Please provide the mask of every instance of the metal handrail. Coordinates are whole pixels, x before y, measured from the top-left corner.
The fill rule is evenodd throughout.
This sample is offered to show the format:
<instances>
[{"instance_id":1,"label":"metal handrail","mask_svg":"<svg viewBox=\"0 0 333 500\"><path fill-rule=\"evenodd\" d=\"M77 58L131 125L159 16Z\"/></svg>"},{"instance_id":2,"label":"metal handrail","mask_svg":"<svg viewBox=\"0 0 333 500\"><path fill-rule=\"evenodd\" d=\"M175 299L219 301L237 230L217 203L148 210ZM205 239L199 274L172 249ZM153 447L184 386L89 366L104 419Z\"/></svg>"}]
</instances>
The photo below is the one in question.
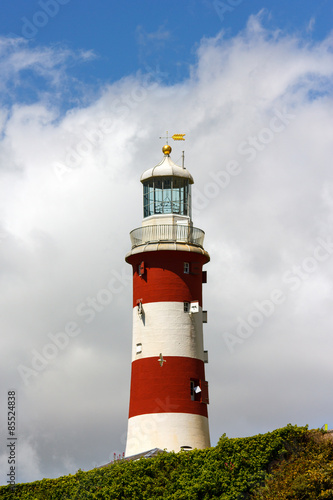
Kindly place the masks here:
<instances>
[{"instance_id":1,"label":"metal handrail","mask_svg":"<svg viewBox=\"0 0 333 500\"><path fill-rule=\"evenodd\" d=\"M173 224L160 224L158 225L150 225L137 228L131 231L130 234L132 249L142 244L160 242L174 242L187 243L198 246L203 248L203 244L205 233L201 229L189 226Z\"/></svg>"}]
</instances>

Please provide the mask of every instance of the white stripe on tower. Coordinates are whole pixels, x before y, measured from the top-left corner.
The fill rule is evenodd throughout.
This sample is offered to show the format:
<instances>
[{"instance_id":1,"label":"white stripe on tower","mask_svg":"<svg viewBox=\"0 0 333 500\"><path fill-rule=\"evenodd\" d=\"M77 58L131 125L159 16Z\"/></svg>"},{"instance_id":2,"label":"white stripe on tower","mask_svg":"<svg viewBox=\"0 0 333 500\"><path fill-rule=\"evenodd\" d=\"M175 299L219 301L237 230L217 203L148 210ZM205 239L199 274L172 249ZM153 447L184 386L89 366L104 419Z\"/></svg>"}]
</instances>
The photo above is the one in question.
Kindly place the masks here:
<instances>
[{"instance_id":1,"label":"white stripe on tower","mask_svg":"<svg viewBox=\"0 0 333 500\"><path fill-rule=\"evenodd\" d=\"M128 432L127 439L126 456L129 456L141 453L143 450L147 451L155 448L179 451L183 446L201 449L210 447L208 418L203 416L184 413L174 413L162 412L164 413L147 414L136 416L129 419ZM168 404L161 399L161 405Z\"/></svg>"},{"instance_id":2,"label":"white stripe on tower","mask_svg":"<svg viewBox=\"0 0 333 500\"><path fill-rule=\"evenodd\" d=\"M143 313L141 317L138 313L138 306L133 308L133 328L132 351L132 361L148 357L156 357L156 353L162 352L163 356L171 356L173 355L189 357L204 360L203 338L202 331L202 308L199 306L199 312L191 315L184 311L184 302L154 302L152 303L143 304Z\"/></svg>"}]
</instances>

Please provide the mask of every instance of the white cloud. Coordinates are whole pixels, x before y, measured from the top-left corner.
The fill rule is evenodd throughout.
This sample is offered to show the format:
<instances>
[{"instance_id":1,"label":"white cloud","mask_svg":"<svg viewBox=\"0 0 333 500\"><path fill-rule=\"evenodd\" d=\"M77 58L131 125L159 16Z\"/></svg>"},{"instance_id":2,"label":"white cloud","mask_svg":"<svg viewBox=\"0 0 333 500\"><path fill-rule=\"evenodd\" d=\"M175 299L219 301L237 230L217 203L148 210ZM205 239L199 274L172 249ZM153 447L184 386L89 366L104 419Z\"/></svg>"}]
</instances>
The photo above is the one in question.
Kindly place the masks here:
<instances>
[{"instance_id":1,"label":"white cloud","mask_svg":"<svg viewBox=\"0 0 333 500\"><path fill-rule=\"evenodd\" d=\"M160 50L165 47L166 43L172 39L172 34L169 30L165 29L163 25L159 26L157 30L153 32L147 32L142 25L138 25L136 29L136 38L138 46L139 52L139 59L140 63L146 67L146 71L148 71L149 65L148 61L152 54L158 55Z\"/></svg>"},{"instance_id":2,"label":"white cloud","mask_svg":"<svg viewBox=\"0 0 333 500\"><path fill-rule=\"evenodd\" d=\"M74 51L64 47L59 46L41 47L33 47L31 43L23 38L0 37L0 92L3 98L7 97L6 92L14 99L18 95L20 90L29 91L37 95L40 99L45 100L48 92L52 91L52 98L58 100L59 96L55 92L61 88L62 92L66 87L65 82L74 86L77 90L79 86L69 74L68 69L70 65L86 62L95 58L97 56L91 51ZM40 78L37 84L35 78Z\"/></svg>"},{"instance_id":3,"label":"white cloud","mask_svg":"<svg viewBox=\"0 0 333 500\"><path fill-rule=\"evenodd\" d=\"M146 32L142 26L141 25L137 27L137 33L138 43L141 45L147 45L148 43L165 41L170 39L171 35L170 31L167 30L162 27L164 26L159 26L159 28L154 32Z\"/></svg>"},{"instance_id":4,"label":"white cloud","mask_svg":"<svg viewBox=\"0 0 333 500\"><path fill-rule=\"evenodd\" d=\"M206 231L206 247L211 255L204 297L210 320L205 329L205 343L211 355L206 375L210 383L210 424L213 444L223 432L234 436L262 432L290 422L320 427L333 410L326 381L331 373L331 326L333 258L330 249L332 221L331 145L332 65L331 39L312 45L296 38L266 31L257 18L251 18L247 31L228 41L222 35L202 41L198 51L198 61L187 82L167 87L139 76L127 78L107 87L93 103L61 115L56 105L49 107L43 100L30 105L17 104L1 111L0 172L1 179L0 226L0 281L2 301L1 379L5 387L17 388L20 407L18 427L22 441L31 436L33 465L20 480L60 475L106 462L124 449L129 391L131 328L131 285L124 257L129 248L128 232L141 224L141 186L138 180L142 172L160 161L162 144L157 138L166 130L186 133L186 164L195 179L194 224ZM254 303L270 300L273 289L279 289L285 298L231 353L222 334L236 334L240 318L246 321L257 307ZM45 48L27 58L26 64L35 69L43 66L44 75L61 87L61 79L54 74L68 55L52 48L55 63L48 67L40 63L48 57ZM19 79L25 46L13 42L7 58L2 50L2 67ZM82 314L88 301L102 296L112 276L117 280L118 292L91 317ZM16 368L21 365L31 368L33 358L45 351L51 359L24 384ZM49 348L54 335L70 331L73 321L81 333L69 337L66 347ZM326 257L312 271L311 264L318 241L326 241ZM180 161L181 147L175 143L172 158ZM23 471L29 460L28 451L20 457Z\"/></svg>"},{"instance_id":5,"label":"white cloud","mask_svg":"<svg viewBox=\"0 0 333 500\"><path fill-rule=\"evenodd\" d=\"M314 30L316 22L316 18L313 16L312 16L308 24L307 28L307 32L311 33Z\"/></svg>"}]
</instances>

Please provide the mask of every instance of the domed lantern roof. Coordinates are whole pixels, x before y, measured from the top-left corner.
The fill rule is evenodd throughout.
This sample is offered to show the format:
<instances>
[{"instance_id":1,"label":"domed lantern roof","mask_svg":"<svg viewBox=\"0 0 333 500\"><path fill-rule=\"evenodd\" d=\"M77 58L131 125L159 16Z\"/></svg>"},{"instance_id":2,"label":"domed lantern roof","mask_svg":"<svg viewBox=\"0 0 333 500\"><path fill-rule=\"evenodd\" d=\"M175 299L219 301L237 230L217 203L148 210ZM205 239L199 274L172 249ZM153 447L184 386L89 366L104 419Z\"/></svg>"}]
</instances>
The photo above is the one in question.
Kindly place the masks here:
<instances>
[{"instance_id":1,"label":"domed lantern roof","mask_svg":"<svg viewBox=\"0 0 333 500\"><path fill-rule=\"evenodd\" d=\"M140 180L142 183L150 179L158 177L177 177L181 178L188 179L190 185L194 183L192 175L190 174L188 170L174 163L169 156L172 150L171 146L165 145L162 149L164 156L161 162L155 166L151 168L146 170L141 176Z\"/></svg>"}]
</instances>

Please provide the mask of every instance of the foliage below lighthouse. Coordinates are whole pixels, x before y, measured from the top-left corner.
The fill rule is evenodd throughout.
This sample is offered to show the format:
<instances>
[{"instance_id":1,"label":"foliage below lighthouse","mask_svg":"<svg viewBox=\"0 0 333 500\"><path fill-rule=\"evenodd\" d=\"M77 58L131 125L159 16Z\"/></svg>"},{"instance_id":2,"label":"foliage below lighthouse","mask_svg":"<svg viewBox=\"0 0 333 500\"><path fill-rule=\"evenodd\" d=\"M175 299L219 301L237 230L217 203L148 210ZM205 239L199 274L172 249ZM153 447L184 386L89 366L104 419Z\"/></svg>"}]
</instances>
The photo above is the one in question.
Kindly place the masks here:
<instances>
[{"instance_id":1,"label":"foliage below lighthouse","mask_svg":"<svg viewBox=\"0 0 333 500\"><path fill-rule=\"evenodd\" d=\"M234 500L313 500L333 498L333 447L330 432L308 431L305 427L289 426L266 434L245 438L228 439L225 435L221 437L217 446L209 449L175 453L162 453L155 458L143 459L136 461L119 461L102 468L86 472L80 471L76 474L52 480L48 479L28 484L19 484L12 490L9 486L0 488L0 498L4 500L24 499L43 500L98 499L102 500L117 499L175 499L202 500L211 499Z\"/></svg>"}]
</instances>

